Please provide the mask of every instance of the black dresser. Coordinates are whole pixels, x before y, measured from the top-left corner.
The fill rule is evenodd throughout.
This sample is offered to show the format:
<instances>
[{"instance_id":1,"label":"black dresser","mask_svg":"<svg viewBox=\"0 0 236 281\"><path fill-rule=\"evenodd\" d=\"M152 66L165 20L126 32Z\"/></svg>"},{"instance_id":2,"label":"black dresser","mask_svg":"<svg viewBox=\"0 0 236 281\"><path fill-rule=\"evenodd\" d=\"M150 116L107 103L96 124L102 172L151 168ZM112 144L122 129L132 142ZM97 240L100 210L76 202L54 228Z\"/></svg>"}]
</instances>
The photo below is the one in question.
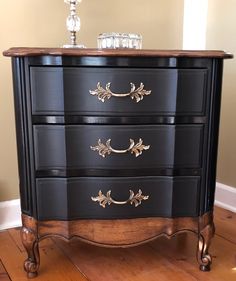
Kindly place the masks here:
<instances>
[{"instance_id":1,"label":"black dresser","mask_svg":"<svg viewBox=\"0 0 236 281\"><path fill-rule=\"evenodd\" d=\"M217 150L223 60L233 56L222 51L187 51L124 50L13 48L3 53L12 59L17 139L22 217L22 241L28 253L24 266L29 278L36 276L39 265L38 241L55 234L69 239L75 236L82 240L93 244L114 247L134 246L152 240L161 235L171 236L182 231L192 231L198 235L198 244L197 257L201 270L206 271L210 269L211 257L207 251L214 233L213 214Z\"/></svg>"}]
</instances>

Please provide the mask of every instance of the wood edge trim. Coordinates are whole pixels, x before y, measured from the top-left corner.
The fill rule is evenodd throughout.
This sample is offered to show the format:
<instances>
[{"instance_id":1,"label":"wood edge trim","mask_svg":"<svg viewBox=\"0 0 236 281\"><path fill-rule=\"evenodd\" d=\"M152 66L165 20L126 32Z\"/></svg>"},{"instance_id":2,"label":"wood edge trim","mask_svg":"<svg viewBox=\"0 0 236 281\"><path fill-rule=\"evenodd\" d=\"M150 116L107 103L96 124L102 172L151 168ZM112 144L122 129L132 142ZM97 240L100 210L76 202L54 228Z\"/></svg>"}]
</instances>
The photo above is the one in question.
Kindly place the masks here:
<instances>
[{"instance_id":1,"label":"wood edge trim","mask_svg":"<svg viewBox=\"0 0 236 281\"><path fill-rule=\"evenodd\" d=\"M52 56L110 56L115 57L124 56L124 57L128 56L132 56L137 57L135 56L152 57L176 57L174 58L183 57L191 57L195 58L199 57L206 58L219 58L228 59L233 58L233 55L224 51L218 50L204 50L200 51L194 50L160 50L144 49L138 50L128 49L122 50L124 49L119 49L114 50L110 49L95 49L90 48L86 49L52 48L40 48L18 47L14 47L16 48L11 48L3 52L4 56L12 57L33 56L51 55Z\"/></svg>"},{"instance_id":2,"label":"wood edge trim","mask_svg":"<svg viewBox=\"0 0 236 281\"><path fill-rule=\"evenodd\" d=\"M61 238L68 241L74 238L76 238L82 241L93 245L114 248L121 247L125 248L140 245L152 241L161 236L164 236L170 238L181 232L193 232L199 235L201 230L212 223L213 219L212 212L208 212L202 216L193 218L189 217L175 218L152 218L138 219L116 220L85 220L63 221L38 221L35 219L26 215L22 214L22 218L23 226L25 226L29 229L36 231L38 240L42 240L48 237L52 237L53 236ZM105 238L103 229L109 229L109 238ZM140 234L140 229L143 230Z\"/></svg>"},{"instance_id":3,"label":"wood edge trim","mask_svg":"<svg viewBox=\"0 0 236 281\"><path fill-rule=\"evenodd\" d=\"M73 240L73 239L77 239L82 242L84 242L91 245L107 248L129 248L142 245L146 243L151 242L155 240L160 237L165 237L169 239L181 233L191 232L197 235L198 235L198 231L195 231L191 229L183 229L178 231L177 231L174 233L170 235L169 235L165 233L161 233L145 240L139 241L141 242L137 242L126 244L111 244L95 242L91 240L86 239L77 235L72 236L68 238L62 235L58 234L47 234L39 238L39 241L46 239L46 238L55 237L59 238L67 242Z\"/></svg>"}]
</instances>

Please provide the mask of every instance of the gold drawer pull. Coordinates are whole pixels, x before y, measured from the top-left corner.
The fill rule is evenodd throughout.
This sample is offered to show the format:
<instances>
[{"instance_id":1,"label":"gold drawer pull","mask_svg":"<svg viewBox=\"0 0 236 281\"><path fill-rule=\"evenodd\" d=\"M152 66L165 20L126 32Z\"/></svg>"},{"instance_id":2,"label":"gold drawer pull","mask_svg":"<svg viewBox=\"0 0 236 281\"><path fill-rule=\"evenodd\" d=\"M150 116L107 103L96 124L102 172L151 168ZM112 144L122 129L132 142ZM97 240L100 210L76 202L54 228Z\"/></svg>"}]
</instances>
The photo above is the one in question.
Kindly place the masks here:
<instances>
[{"instance_id":1,"label":"gold drawer pull","mask_svg":"<svg viewBox=\"0 0 236 281\"><path fill-rule=\"evenodd\" d=\"M113 96L114 97L119 97L117 98L125 97L129 96L138 103L139 101L143 100L143 97L151 94L151 90L148 91L144 89L144 84L140 82L140 86L136 89L136 85L135 87L134 83L130 83L131 87L131 88L130 92L126 93L113 93L110 89L111 84L110 82L106 84L106 88L105 89L102 87L100 82L98 82L97 87L97 89L89 91L91 95L97 96L100 101L105 102L105 99L109 99Z\"/></svg>"},{"instance_id":2,"label":"gold drawer pull","mask_svg":"<svg viewBox=\"0 0 236 281\"><path fill-rule=\"evenodd\" d=\"M117 201L112 199L111 194L111 190L107 191L106 195L103 194L101 190L99 192L97 197L91 197L92 201L100 203L98 204L104 208L106 207L106 204L111 205L112 203L118 205L122 205L129 204L130 202L131 206L133 203L135 207L139 206L142 202L142 200L146 200L150 197L148 195L146 196L142 195L142 191L140 188L137 194L136 194L131 190L129 190L130 194L128 200L124 201Z\"/></svg>"},{"instance_id":3,"label":"gold drawer pull","mask_svg":"<svg viewBox=\"0 0 236 281\"><path fill-rule=\"evenodd\" d=\"M127 149L121 150L117 150L112 148L111 145L111 139L108 139L104 145L101 140L100 138L98 141L98 145L96 146L90 146L91 150L96 151L98 151L100 156L102 156L104 159L106 156L111 154L111 152L119 154L121 154L129 152L137 157L142 154L143 149L144 150L148 150L150 147L150 145L145 145L143 144L143 140L140 138L138 143L136 145L133 139L130 139L130 145Z\"/></svg>"}]
</instances>

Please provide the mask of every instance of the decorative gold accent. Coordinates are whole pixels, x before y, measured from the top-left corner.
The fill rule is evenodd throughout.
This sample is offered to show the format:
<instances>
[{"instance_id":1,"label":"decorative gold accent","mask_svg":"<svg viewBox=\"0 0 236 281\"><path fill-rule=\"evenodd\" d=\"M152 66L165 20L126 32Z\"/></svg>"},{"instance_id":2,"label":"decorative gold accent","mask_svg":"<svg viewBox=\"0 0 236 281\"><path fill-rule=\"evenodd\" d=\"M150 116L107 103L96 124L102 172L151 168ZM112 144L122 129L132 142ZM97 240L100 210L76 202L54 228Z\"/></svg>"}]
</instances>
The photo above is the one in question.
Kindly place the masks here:
<instances>
[{"instance_id":1,"label":"decorative gold accent","mask_svg":"<svg viewBox=\"0 0 236 281\"><path fill-rule=\"evenodd\" d=\"M130 203L132 206L133 202L136 208L138 206L141 204L142 200L146 200L150 197L142 195L142 192L140 188L136 196L132 190L129 190L130 194L128 200L124 201L116 201L112 199L111 194L111 190L107 191L106 195L103 194L101 190L99 192L97 197L91 197L92 201L100 203L98 204L104 208L106 207L106 204L111 205L111 203L118 205L122 205Z\"/></svg>"},{"instance_id":2,"label":"decorative gold accent","mask_svg":"<svg viewBox=\"0 0 236 281\"><path fill-rule=\"evenodd\" d=\"M98 82L97 85L97 89L89 91L91 95L98 96L98 99L103 102L105 102L105 99L109 99L113 96L114 97L125 97L129 96L138 103L139 102L144 99L143 98L143 97L151 94L151 90L148 91L144 89L144 84L140 82L140 86L136 89L136 85L135 87L134 83L130 83L131 87L131 89L129 93L113 93L110 89L111 84L110 82L106 84L106 88L105 89L102 87L100 82Z\"/></svg>"},{"instance_id":3,"label":"decorative gold accent","mask_svg":"<svg viewBox=\"0 0 236 281\"><path fill-rule=\"evenodd\" d=\"M145 145L143 144L143 140L140 138L138 143L136 145L133 139L130 139L130 145L127 149L121 150L117 150L112 148L111 145L111 139L108 139L104 145L101 140L100 138L98 141L98 145L96 146L90 146L91 150L96 151L98 151L100 156L102 156L104 159L106 156L111 154L111 152L119 154L128 153L126 152L131 152L131 154L135 154L136 158L137 157L142 154L143 149L144 150L148 150L150 147L150 145Z\"/></svg>"}]
</instances>

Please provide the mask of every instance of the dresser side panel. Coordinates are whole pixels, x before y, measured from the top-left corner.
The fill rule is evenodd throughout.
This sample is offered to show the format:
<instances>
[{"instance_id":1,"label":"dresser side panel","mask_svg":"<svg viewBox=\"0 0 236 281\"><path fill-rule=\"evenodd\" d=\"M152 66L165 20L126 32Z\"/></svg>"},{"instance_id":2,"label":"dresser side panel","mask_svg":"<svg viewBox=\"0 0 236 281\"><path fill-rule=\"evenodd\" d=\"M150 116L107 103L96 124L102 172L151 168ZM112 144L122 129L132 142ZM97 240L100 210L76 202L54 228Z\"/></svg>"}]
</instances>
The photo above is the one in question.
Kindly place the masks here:
<instances>
[{"instance_id":1,"label":"dresser side panel","mask_svg":"<svg viewBox=\"0 0 236 281\"><path fill-rule=\"evenodd\" d=\"M31 128L30 116L29 97L27 91L27 63L25 62L25 58L16 58L18 57L12 59L13 81L14 97L15 119L16 130L17 144L18 162L19 182L20 191L21 207L23 213L29 215L34 215L33 190L32 181L34 181L34 178L32 174L32 147L30 147L30 136L29 136Z\"/></svg>"},{"instance_id":2,"label":"dresser side panel","mask_svg":"<svg viewBox=\"0 0 236 281\"><path fill-rule=\"evenodd\" d=\"M216 177L217 156L218 148L218 138L219 132L220 112L221 103L222 87L223 62L222 59L213 59L212 76L211 91L210 100L209 117L208 140L208 144L206 157L207 157L206 171L205 194L205 198L204 213L212 210L213 208L215 195Z\"/></svg>"}]
</instances>

